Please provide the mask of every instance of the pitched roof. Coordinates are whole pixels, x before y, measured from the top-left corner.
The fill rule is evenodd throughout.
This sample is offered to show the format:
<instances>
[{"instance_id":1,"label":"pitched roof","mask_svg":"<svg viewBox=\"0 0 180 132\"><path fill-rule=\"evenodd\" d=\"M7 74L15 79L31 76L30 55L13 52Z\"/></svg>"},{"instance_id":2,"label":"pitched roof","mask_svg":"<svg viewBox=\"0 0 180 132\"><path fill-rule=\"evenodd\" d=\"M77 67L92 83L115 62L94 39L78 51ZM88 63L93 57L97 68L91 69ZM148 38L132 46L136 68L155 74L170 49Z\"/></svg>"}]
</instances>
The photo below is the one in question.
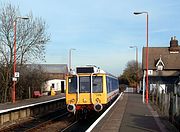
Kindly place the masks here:
<instances>
[{"instance_id":1,"label":"pitched roof","mask_svg":"<svg viewBox=\"0 0 180 132\"><path fill-rule=\"evenodd\" d=\"M41 67L45 72L50 73L62 73L66 74L68 71L67 64L27 64L30 65L32 67L36 67L34 68Z\"/></svg>"},{"instance_id":2,"label":"pitched roof","mask_svg":"<svg viewBox=\"0 0 180 132\"><path fill-rule=\"evenodd\" d=\"M149 47L148 50L149 55L148 64L148 69L150 70L154 70L156 69L156 65L161 55L161 58L164 64L164 70L180 70L180 53L170 53L170 47ZM146 69L146 47L143 47L143 51L142 66L143 69Z\"/></svg>"}]
</instances>

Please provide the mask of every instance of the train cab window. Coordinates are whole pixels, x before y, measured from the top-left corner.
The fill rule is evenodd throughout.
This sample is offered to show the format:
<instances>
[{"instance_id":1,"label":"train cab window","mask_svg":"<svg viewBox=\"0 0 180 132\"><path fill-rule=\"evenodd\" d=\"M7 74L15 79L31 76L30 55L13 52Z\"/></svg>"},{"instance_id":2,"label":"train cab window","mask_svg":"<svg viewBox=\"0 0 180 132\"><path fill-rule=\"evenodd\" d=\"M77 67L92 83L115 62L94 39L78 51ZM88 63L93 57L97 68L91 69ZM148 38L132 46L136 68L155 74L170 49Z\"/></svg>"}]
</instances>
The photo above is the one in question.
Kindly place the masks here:
<instances>
[{"instance_id":1,"label":"train cab window","mask_svg":"<svg viewBox=\"0 0 180 132\"><path fill-rule=\"evenodd\" d=\"M76 93L77 91L77 77L69 77L68 80L68 87L69 85L68 93Z\"/></svg>"},{"instance_id":2,"label":"train cab window","mask_svg":"<svg viewBox=\"0 0 180 132\"><path fill-rule=\"evenodd\" d=\"M81 76L79 81L80 83L79 82L80 89L80 93L89 93L90 91L90 76Z\"/></svg>"},{"instance_id":3,"label":"train cab window","mask_svg":"<svg viewBox=\"0 0 180 132\"><path fill-rule=\"evenodd\" d=\"M92 80L93 86L92 90L93 88L92 92L93 90L93 93L102 93L103 92L102 87L102 77L100 76L93 76Z\"/></svg>"}]
</instances>

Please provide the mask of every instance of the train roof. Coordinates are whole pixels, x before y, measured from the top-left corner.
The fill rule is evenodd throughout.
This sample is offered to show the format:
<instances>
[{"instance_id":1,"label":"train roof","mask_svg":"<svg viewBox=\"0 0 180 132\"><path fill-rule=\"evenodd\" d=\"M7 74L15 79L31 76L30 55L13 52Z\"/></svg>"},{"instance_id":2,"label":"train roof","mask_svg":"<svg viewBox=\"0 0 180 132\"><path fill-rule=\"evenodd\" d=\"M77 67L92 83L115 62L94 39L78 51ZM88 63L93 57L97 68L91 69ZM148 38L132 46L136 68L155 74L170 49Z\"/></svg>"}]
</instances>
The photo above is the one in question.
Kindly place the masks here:
<instances>
[{"instance_id":1,"label":"train roof","mask_svg":"<svg viewBox=\"0 0 180 132\"><path fill-rule=\"evenodd\" d=\"M74 71L71 72L71 74L94 74L92 73L97 74L105 74L109 76L111 76L115 78L118 78L110 73L103 71L105 70L99 69L101 68L93 65L87 65L85 66L80 66L76 67L76 72Z\"/></svg>"}]
</instances>

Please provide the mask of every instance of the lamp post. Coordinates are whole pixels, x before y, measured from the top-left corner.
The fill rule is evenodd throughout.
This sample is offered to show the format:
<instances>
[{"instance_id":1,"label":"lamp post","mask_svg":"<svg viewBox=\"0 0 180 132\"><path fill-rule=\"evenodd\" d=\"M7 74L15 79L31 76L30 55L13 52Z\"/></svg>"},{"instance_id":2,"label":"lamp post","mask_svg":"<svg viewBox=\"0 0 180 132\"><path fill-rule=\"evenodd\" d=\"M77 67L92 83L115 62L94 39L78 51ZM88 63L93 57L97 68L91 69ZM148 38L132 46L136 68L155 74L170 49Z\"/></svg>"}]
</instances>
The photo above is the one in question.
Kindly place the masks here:
<instances>
[{"instance_id":1,"label":"lamp post","mask_svg":"<svg viewBox=\"0 0 180 132\"><path fill-rule=\"evenodd\" d=\"M71 72L72 69L71 64L72 58L71 60L72 56L72 52L71 54L72 50L77 50L73 48L72 48L70 49L69 50L69 69Z\"/></svg>"},{"instance_id":2,"label":"lamp post","mask_svg":"<svg viewBox=\"0 0 180 132\"><path fill-rule=\"evenodd\" d=\"M13 23L14 25L14 42L13 47L14 51L14 55L13 70L13 75L14 73L13 81L12 96L12 101L14 104L16 99L14 98L16 98L15 94L16 86L17 77L16 72L16 27L17 21L18 19L22 19L26 20L30 18L27 17L16 17Z\"/></svg>"},{"instance_id":3,"label":"lamp post","mask_svg":"<svg viewBox=\"0 0 180 132\"><path fill-rule=\"evenodd\" d=\"M146 14L146 102L148 105L148 12L134 12L135 16L136 15Z\"/></svg>"},{"instance_id":4,"label":"lamp post","mask_svg":"<svg viewBox=\"0 0 180 132\"><path fill-rule=\"evenodd\" d=\"M138 88L138 47L136 46L131 46L128 48L136 48L136 92Z\"/></svg>"}]
</instances>

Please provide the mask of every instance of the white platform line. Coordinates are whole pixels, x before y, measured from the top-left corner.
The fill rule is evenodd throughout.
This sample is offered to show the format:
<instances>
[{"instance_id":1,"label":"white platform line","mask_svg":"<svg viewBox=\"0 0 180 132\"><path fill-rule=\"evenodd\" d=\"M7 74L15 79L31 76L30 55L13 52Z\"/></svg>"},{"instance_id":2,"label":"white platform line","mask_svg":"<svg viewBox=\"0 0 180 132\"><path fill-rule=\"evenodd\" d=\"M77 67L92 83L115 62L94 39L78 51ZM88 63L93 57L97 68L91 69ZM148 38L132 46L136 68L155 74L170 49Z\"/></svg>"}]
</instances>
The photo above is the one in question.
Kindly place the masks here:
<instances>
[{"instance_id":1,"label":"white platform line","mask_svg":"<svg viewBox=\"0 0 180 132\"><path fill-rule=\"evenodd\" d=\"M122 95L122 91L121 93L111 106L96 120L86 131L86 132L90 132L99 122L99 121L103 120L102 119L110 110L116 103L120 98Z\"/></svg>"},{"instance_id":2,"label":"white platform line","mask_svg":"<svg viewBox=\"0 0 180 132\"><path fill-rule=\"evenodd\" d=\"M0 110L0 114L7 112L16 110L30 107L38 105L47 103L59 100L64 99L66 98L64 97L59 98L55 99L42 102L31 104L23 106L17 107L12 108L4 110Z\"/></svg>"}]
</instances>

